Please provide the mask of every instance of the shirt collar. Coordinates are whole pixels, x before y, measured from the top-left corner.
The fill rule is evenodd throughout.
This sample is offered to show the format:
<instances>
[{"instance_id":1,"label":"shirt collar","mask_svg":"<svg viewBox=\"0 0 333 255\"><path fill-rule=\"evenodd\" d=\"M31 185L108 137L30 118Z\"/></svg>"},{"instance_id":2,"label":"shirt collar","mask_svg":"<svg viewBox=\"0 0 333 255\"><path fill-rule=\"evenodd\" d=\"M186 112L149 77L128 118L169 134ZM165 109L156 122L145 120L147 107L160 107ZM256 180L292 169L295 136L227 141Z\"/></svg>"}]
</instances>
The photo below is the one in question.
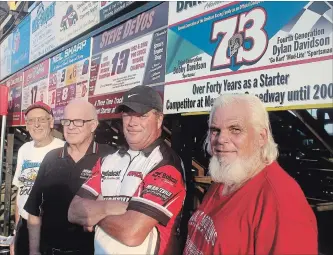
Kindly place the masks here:
<instances>
[{"instance_id":1,"label":"shirt collar","mask_svg":"<svg viewBox=\"0 0 333 255\"><path fill-rule=\"evenodd\" d=\"M154 149L162 143L165 140L160 137L157 139L151 144L147 147L141 150L146 157L148 157ZM128 144L125 144L118 147L118 152L121 156L122 157L126 154L128 154L129 147Z\"/></svg>"},{"instance_id":2,"label":"shirt collar","mask_svg":"<svg viewBox=\"0 0 333 255\"><path fill-rule=\"evenodd\" d=\"M147 147L143 149L142 150L142 151L146 157L148 157L154 149L162 143L163 143L164 140L160 137L151 144Z\"/></svg>"},{"instance_id":3,"label":"shirt collar","mask_svg":"<svg viewBox=\"0 0 333 255\"><path fill-rule=\"evenodd\" d=\"M98 144L94 141L92 141L88 148L86 153L84 154L87 155L92 154L96 154L98 151ZM66 142L63 148L60 153L59 157L64 158L68 156L69 155L68 152L68 146L69 146L67 142Z\"/></svg>"}]
</instances>

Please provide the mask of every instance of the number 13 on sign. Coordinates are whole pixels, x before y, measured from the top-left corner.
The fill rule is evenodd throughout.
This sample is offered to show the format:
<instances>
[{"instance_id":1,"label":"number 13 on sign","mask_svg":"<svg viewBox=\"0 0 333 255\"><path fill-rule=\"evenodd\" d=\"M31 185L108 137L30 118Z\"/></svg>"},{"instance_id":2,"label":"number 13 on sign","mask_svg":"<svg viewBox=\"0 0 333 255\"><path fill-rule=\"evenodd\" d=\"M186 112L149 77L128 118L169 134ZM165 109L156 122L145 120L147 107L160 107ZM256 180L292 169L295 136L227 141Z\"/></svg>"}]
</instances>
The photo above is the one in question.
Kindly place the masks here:
<instances>
[{"instance_id":1,"label":"number 13 on sign","mask_svg":"<svg viewBox=\"0 0 333 255\"><path fill-rule=\"evenodd\" d=\"M264 9L260 8L255 8L248 12L235 15L225 19L214 22L212 26L211 41L214 42L218 41L219 37L222 37L213 55L211 63L211 69L216 70L226 68L232 65L249 64L257 61L265 54L268 44L268 37L264 28L266 21L266 13ZM232 64L233 57L234 59Z\"/></svg>"}]
</instances>

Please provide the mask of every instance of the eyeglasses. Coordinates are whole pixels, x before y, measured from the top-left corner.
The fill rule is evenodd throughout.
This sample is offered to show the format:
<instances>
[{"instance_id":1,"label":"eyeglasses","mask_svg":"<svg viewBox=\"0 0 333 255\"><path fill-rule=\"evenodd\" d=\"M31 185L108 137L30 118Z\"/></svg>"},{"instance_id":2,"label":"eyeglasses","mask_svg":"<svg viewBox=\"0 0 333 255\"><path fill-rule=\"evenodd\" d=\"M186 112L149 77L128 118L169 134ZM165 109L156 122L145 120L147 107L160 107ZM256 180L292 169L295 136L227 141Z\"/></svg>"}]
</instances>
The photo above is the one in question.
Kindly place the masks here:
<instances>
[{"instance_id":1,"label":"eyeglasses","mask_svg":"<svg viewBox=\"0 0 333 255\"><path fill-rule=\"evenodd\" d=\"M48 117L37 117L35 118L29 118L25 120L25 121L27 125L31 125L37 122L42 124L46 123L51 119Z\"/></svg>"},{"instance_id":2,"label":"eyeglasses","mask_svg":"<svg viewBox=\"0 0 333 255\"><path fill-rule=\"evenodd\" d=\"M61 119L60 121L61 125L65 126L69 126L72 122L74 126L78 127L82 127L87 122L93 121L94 119L87 120L77 119L72 120L68 119Z\"/></svg>"}]
</instances>

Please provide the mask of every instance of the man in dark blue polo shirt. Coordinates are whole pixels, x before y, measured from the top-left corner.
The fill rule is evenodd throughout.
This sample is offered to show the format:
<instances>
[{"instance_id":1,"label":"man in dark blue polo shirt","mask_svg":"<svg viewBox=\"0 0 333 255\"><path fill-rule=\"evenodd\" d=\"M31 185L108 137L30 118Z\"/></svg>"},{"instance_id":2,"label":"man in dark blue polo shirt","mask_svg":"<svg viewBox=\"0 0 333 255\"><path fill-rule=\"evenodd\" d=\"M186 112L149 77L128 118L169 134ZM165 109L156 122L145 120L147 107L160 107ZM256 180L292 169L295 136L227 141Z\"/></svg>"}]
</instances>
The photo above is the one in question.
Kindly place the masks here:
<instances>
[{"instance_id":1,"label":"man in dark blue polo shirt","mask_svg":"<svg viewBox=\"0 0 333 255\"><path fill-rule=\"evenodd\" d=\"M60 122L64 127L64 136L66 140L66 145L62 148L56 149L48 153L45 157L40 167L38 175L27 202L24 209L29 213L28 222L30 249L30 255L43 254L47 255L53 254L90 255L94 253L94 238L93 233L85 231L83 227L75 224L70 223L67 219L67 214L70 203L76 193L84 182L90 177L92 168L100 157L114 152L114 148L107 145L103 145L97 144L94 140L94 133L98 125L96 110L93 105L85 101L76 100L69 103L65 108L64 117Z\"/></svg>"}]
</instances>

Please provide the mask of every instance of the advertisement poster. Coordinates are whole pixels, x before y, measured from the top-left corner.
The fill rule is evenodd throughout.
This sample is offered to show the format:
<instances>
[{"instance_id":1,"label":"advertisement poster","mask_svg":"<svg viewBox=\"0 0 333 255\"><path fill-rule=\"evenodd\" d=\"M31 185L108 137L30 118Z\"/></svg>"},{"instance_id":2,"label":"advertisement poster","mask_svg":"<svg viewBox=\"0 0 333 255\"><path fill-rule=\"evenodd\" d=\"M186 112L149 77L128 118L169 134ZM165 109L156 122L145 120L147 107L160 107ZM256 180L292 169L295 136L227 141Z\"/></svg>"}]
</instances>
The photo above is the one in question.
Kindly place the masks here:
<instances>
[{"instance_id":1,"label":"advertisement poster","mask_svg":"<svg viewBox=\"0 0 333 255\"><path fill-rule=\"evenodd\" d=\"M11 33L7 38L2 41L0 45L0 80L6 77L12 73L11 68L11 63L12 59L11 56L11 49L13 36Z\"/></svg>"},{"instance_id":2,"label":"advertisement poster","mask_svg":"<svg viewBox=\"0 0 333 255\"><path fill-rule=\"evenodd\" d=\"M29 69L24 72L24 82L22 96L23 94L22 103L22 111L26 110L30 105L35 103L41 101L48 104L48 77L49 63L49 59L48 59L38 64ZM24 119L23 117L22 124L23 124Z\"/></svg>"},{"instance_id":3,"label":"advertisement poster","mask_svg":"<svg viewBox=\"0 0 333 255\"><path fill-rule=\"evenodd\" d=\"M29 15L25 17L25 19L14 29L13 34L12 53L12 61L11 65L12 71L13 73L26 66L29 64L29 60L30 36L30 23L31 19L30 15Z\"/></svg>"},{"instance_id":4,"label":"advertisement poster","mask_svg":"<svg viewBox=\"0 0 333 255\"><path fill-rule=\"evenodd\" d=\"M55 24L57 31L57 38L59 45L60 45L70 40L99 23L99 2L94 2L90 1L80 2L82 1L74 2L62 1L56 3L56 20Z\"/></svg>"},{"instance_id":5,"label":"advertisement poster","mask_svg":"<svg viewBox=\"0 0 333 255\"><path fill-rule=\"evenodd\" d=\"M165 74L166 45L167 41L167 23L168 3L164 3L129 20L122 24L94 38L93 43L92 63L90 71L89 97L89 101L94 103L101 99L110 98L115 100L110 100L104 104L94 104L97 108L100 118L110 118L114 112L115 107L122 101L122 93L138 85L158 85L164 82Z\"/></svg>"},{"instance_id":6,"label":"advertisement poster","mask_svg":"<svg viewBox=\"0 0 333 255\"><path fill-rule=\"evenodd\" d=\"M117 106L122 103L123 100L123 96L124 92L120 92L122 93L108 94L103 95L96 97L89 97L89 102L93 104L97 110L99 120L100 119L104 119L121 117L120 116L119 114L115 114L114 112ZM163 100L164 90L164 85L158 85L153 87L160 95Z\"/></svg>"},{"instance_id":7,"label":"advertisement poster","mask_svg":"<svg viewBox=\"0 0 333 255\"><path fill-rule=\"evenodd\" d=\"M8 108L7 125L10 126L20 126L21 124L21 106L22 96L23 76L23 72L19 72L10 77L6 82L6 84L9 90L8 101Z\"/></svg>"},{"instance_id":8,"label":"advertisement poster","mask_svg":"<svg viewBox=\"0 0 333 255\"><path fill-rule=\"evenodd\" d=\"M55 56L51 58L49 84L49 96L48 103L54 110L54 116L56 121L59 121L63 115L64 108L70 100L81 98L88 100L89 73L90 59L91 39L87 39L76 44Z\"/></svg>"},{"instance_id":9,"label":"advertisement poster","mask_svg":"<svg viewBox=\"0 0 333 255\"><path fill-rule=\"evenodd\" d=\"M53 49L59 45L57 39L57 27L55 22L56 20L55 9L56 11L56 5L60 2L41 2L31 13L30 41L30 63L49 52Z\"/></svg>"},{"instance_id":10,"label":"advertisement poster","mask_svg":"<svg viewBox=\"0 0 333 255\"><path fill-rule=\"evenodd\" d=\"M133 1L101 1L100 3L99 1L100 15L100 20L101 22L108 18L125 9L125 8L135 2Z\"/></svg>"},{"instance_id":11,"label":"advertisement poster","mask_svg":"<svg viewBox=\"0 0 333 255\"><path fill-rule=\"evenodd\" d=\"M249 93L258 96L265 104L268 110L303 109L308 108L333 107L333 99L332 8L332 3L326 2L254 2L234 2L230 3L214 2L170 2L169 11L169 19L168 40L164 97L164 113L168 114L177 113L209 111L216 97L224 93Z\"/></svg>"}]
</instances>

